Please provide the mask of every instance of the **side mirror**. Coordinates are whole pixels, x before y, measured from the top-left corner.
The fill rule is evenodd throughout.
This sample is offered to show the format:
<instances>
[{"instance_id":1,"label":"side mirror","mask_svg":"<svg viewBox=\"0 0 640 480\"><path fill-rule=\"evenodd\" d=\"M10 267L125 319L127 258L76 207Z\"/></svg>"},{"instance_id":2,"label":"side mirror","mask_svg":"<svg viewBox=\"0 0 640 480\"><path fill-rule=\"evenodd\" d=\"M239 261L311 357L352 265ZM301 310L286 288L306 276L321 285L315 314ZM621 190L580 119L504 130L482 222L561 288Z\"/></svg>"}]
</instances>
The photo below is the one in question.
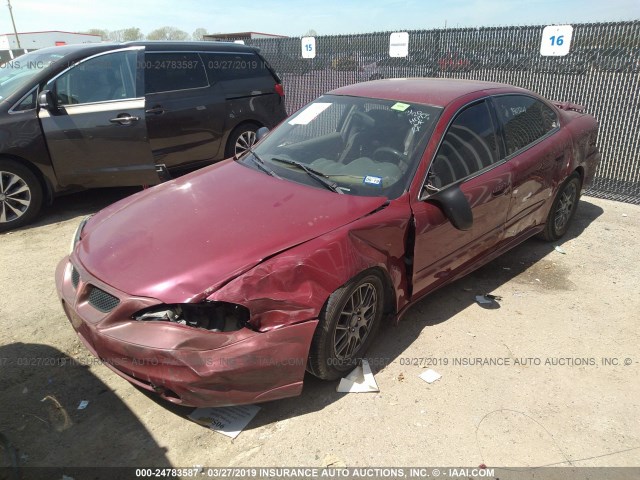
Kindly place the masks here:
<instances>
[{"instance_id":1,"label":"side mirror","mask_svg":"<svg viewBox=\"0 0 640 480\"><path fill-rule=\"evenodd\" d=\"M269 133L269 129L266 127L260 127L256 132L256 142L260 141L263 138Z\"/></svg>"},{"instance_id":2,"label":"side mirror","mask_svg":"<svg viewBox=\"0 0 640 480\"><path fill-rule=\"evenodd\" d=\"M442 209L444 213L455 228L464 231L471 229L473 225L473 214L471 207L464 194L458 185L451 185L451 186L437 192L429 196L426 200L437 204Z\"/></svg>"},{"instance_id":3,"label":"side mirror","mask_svg":"<svg viewBox=\"0 0 640 480\"><path fill-rule=\"evenodd\" d=\"M49 90L43 90L38 97L38 103L40 107L49 110L55 109L56 107L54 98L52 92Z\"/></svg>"}]
</instances>

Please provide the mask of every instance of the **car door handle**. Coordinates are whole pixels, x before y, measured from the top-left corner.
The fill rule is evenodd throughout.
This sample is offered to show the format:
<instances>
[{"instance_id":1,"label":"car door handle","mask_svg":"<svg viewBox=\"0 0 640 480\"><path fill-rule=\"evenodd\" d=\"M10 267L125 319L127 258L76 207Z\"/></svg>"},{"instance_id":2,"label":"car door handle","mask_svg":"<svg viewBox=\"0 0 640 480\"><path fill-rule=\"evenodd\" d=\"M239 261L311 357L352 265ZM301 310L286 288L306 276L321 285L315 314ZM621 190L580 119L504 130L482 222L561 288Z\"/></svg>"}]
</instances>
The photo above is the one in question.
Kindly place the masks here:
<instances>
[{"instance_id":1,"label":"car door handle","mask_svg":"<svg viewBox=\"0 0 640 480\"><path fill-rule=\"evenodd\" d=\"M159 115L165 113L165 112L164 108L160 106L157 106L150 109L146 110L145 111L146 114Z\"/></svg>"},{"instance_id":2,"label":"car door handle","mask_svg":"<svg viewBox=\"0 0 640 480\"><path fill-rule=\"evenodd\" d=\"M121 116L119 116L109 120L111 123L123 125L129 125L140 120L140 118L135 116L125 115Z\"/></svg>"}]
</instances>

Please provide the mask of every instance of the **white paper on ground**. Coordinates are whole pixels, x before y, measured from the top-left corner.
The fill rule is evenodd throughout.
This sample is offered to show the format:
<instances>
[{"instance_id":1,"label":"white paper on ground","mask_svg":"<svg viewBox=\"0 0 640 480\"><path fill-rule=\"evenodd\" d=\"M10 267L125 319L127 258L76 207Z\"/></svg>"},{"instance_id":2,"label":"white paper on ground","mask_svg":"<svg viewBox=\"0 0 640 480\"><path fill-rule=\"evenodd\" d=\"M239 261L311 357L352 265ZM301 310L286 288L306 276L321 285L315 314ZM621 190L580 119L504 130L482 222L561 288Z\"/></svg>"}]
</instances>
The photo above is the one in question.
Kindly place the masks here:
<instances>
[{"instance_id":1,"label":"white paper on ground","mask_svg":"<svg viewBox=\"0 0 640 480\"><path fill-rule=\"evenodd\" d=\"M488 298L484 295L477 295L475 298L475 299L478 304L492 304L493 302L493 300Z\"/></svg>"},{"instance_id":2,"label":"white paper on ground","mask_svg":"<svg viewBox=\"0 0 640 480\"><path fill-rule=\"evenodd\" d=\"M348 393L379 392L379 389L367 360L363 359L361 365L357 367L350 373L346 377L342 378L337 388L337 392Z\"/></svg>"},{"instance_id":3,"label":"white paper on ground","mask_svg":"<svg viewBox=\"0 0 640 480\"><path fill-rule=\"evenodd\" d=\"M443 376L442 375L431 369L426 370L426 371L419 375L419 377L428 383L432 383L441 378Z\"/></svg>"},{"instance_id":4,"label":"white paper on ground","mask_svg":"<svg viewBox=\"0 0 640 480\"><path fill-rule=\"evenodd\" d=\"M239 434L253 418L261 408L255 405L240 405L242 406L219 407L197 408L188 417L195 422L208 427L217 432L232 438L236 438Z\"/></svg>"}]
</instances>

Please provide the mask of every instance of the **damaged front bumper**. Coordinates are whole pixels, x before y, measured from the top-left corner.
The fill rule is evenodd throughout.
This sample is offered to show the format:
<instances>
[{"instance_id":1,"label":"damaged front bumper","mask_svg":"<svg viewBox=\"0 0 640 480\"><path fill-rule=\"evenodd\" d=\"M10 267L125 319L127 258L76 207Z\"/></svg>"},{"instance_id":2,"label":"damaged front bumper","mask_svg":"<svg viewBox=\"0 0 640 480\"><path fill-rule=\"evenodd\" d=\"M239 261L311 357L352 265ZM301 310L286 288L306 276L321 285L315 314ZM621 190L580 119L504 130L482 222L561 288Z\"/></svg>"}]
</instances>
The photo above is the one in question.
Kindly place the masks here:
<instances>
[{"instance_id":1,"label":"damaged front bumper","mask_svg":"<svg viewBox=\"0 0 640 480\"><path fill-rule=\"evenodd\" d=\"M144 389L155 392L172 403L190 406L221 406L253 403L300 395L310 344L317 323L315 319L262 332L243 327L233 331L220 332L164 321L141 321L135 319L136 313L162 305L159 300L128 295L105 284L87 272L77 260L72 263L67 256L58 265L56 273L56 285L65 313L85 346L109 368L132 383Z\"/></svg>"}]
</instances>

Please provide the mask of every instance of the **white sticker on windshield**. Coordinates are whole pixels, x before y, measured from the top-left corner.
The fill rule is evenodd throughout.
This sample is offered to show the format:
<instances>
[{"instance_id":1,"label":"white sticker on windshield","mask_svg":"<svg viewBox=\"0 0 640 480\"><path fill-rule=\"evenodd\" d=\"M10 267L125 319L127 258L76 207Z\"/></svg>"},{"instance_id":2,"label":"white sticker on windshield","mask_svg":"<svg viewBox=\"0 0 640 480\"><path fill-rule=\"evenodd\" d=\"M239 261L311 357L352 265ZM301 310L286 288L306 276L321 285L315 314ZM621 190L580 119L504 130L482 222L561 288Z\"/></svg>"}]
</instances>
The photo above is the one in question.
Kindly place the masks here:
<instances>
[{"instance_id":1,"label":"white sticker on windshield","mask_svg":"<svg viewBox=\"0 0 640 480\"><path fill-rule=\"evenodd\" d=\"M331 103L314 103L310 105L288 122L291 125L306 125L316 118L316 117L330 106L331 106Z\"/></svg>"},{"instance_id":2,"label":"white sticker on windshield","mask_svg":"<svg viewBox=\"0 0 640 480\"><path fill-rule=\"evenodd\" d=\"M366 175L363 181L364 185L365 184L377 186L382 186L382 177L374 176L372 176Z\"/></svg>"}]
</instances>

